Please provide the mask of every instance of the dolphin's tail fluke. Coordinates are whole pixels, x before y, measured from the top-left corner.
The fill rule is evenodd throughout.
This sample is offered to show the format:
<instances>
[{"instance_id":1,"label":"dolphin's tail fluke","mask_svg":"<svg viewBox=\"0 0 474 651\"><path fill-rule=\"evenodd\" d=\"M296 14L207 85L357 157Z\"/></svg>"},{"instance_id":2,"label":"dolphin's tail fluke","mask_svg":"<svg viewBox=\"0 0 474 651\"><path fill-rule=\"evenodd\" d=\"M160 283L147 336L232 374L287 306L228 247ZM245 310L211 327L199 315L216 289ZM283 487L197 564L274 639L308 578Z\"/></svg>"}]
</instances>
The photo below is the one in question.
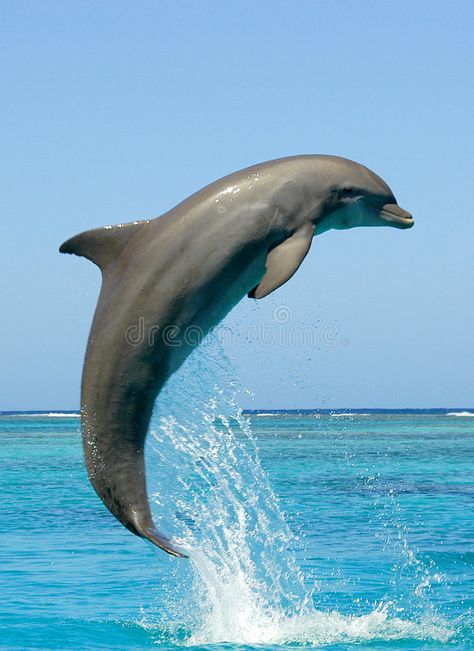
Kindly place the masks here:
<instances>
[{"instance_id":1,"label":"dolphin's tail fluke","mask_svg":"<svg viewBox=\"0 0 474 651\"><path fill-rule=\"evenodd\" d=\"M151 526L142 528L137 528L138 535L146 539L147 539L155 545L171 555L177 557L187 558L187 555L177 550L167 538L159 534L153 524Z\"/></svg>"},{"instance_id":2,"label":"dolphin's tail fluke","mask_svg":"<svg viewBox=\"0 0 474 651\"><path fill-rule=\"evenodd\" d=\"M82 423L85 458L90 480L94 489L106 507L130 532L149 541L169 554L176 557L187 557L185 553L180 552L166 536L158 532L155 526L148 499L145 477L144 450L144 439L146 434L150 409L146 408L138 401L139 409L135 412L136 403L128 398L119 401L119 406L126 412L114 413L114 419L108 420L105 416L99 420L95 409L82 408ZM101 397L103 402L110 402L107 394ZM86 401L90 403L89 396Z\"/></svg>"}]
</instances>

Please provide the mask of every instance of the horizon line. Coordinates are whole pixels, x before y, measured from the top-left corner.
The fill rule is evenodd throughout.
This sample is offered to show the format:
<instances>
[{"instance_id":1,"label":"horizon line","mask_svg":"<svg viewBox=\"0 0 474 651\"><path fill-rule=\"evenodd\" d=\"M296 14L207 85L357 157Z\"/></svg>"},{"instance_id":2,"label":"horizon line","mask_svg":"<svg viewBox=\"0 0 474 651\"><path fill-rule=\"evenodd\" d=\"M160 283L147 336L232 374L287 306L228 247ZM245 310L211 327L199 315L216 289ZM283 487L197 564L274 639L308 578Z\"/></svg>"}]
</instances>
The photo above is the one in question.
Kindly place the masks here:
<instances>
[{"instance_id":1,"label":"horizon line","mask_svg":"<svg viewBox=\"0 0 474 651\"><path fill-rule=\"evenodd\" d=\"M452 406L446 407L335 407L331 408L325 407L297 408L266 408L262 407L254 408L243 408L242 412L246 414L269 413L321 413L348 412L358 413L365 412L381 413L414 412L426 412L467 411L473 411L474 407ZM0 411L0 415L28 414L32 415L37 414L69 414L72 416L80 416L80 409L17 409L11 410L5 409Z\"/></svg>"}]
</instances>

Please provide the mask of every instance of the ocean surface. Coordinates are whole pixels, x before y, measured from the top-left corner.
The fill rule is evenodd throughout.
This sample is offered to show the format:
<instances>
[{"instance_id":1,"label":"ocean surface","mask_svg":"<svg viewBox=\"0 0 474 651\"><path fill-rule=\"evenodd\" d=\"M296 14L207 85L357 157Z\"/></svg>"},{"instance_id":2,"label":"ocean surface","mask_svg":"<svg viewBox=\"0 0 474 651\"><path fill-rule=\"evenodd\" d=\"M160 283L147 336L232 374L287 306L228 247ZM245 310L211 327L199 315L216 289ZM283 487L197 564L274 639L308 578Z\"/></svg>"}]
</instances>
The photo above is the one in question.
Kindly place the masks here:
<instances>
[{"instance_id":1,"label":"ocean surface","mask_svg":"<svg viewBox=\"0 0 474 651\"><path fill-rule=\"evenodd\" d=\"M147 446L149 488L156 522L189 553L190 559L174 559L127 532L104 508L89 484L83 464L79 417L71 413L2 413L0 417L1 475L0 597L1 601L0 647L6 649L226 649L285 649L303 646L324 649L474 649L474 409L386 412L241 413L229 370L220 361L209 376L220 379L183 394L176 383L166 391L154 416ZM184 378L197 372L194 366L184 371Z\"/></svg>"}]
</instances>

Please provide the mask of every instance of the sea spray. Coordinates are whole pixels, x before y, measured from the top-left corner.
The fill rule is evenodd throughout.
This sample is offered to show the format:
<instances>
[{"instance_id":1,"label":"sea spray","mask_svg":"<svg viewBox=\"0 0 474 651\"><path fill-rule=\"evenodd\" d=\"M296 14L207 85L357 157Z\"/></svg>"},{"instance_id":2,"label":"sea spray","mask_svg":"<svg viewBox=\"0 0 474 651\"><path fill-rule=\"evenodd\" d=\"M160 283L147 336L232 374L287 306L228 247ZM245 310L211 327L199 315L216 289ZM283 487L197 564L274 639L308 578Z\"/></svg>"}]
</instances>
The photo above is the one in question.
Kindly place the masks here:
<instances>
[{"instance_id":1,"label":"sea spray","mask_svg":"<svg viewBox=\"0 0 474 651\"><path fill-rule=\"evenodd\" d=\"M295 557L301 543L288 527L278 501L261 466L249 423L239 408L239 387L235 384L236 373L232 363L214 340L208 339L170 381L158 400L149 435L147 456L150 496L158 528L174 538L189 554L189 561L172 560L173 584L181 585L180 594L170 595L169 603L176 619L186 626L186 633L175 634L176 644L201 645L223 642L246 644L311 644L315 646L331 643L397 639L448 640L453 632L432 613L415 621L406 621L392 614L396 610L390 602L375 604L369 613L345 615L337 612L316 610L313 600L315 585L307 586ZM145 615L140 623L148 628L154 624Z\"/></svg>"},{"instance_id":2,"label":"sea spray","mask_svg":"<svg viewBox=\"0 0 474 651\"><path fill-rule=\"evenodd\" d=\"M243 416L239 405L233 365L216 343L208 342L179 372L179 390L170 382L158 401L150 433L150 492L158 528L168 531L189 554L195 573L193 590L194 600L193 610L202 637L216 636L220 639L238 639L249 635L256 639L257 630L267 625L277 616L302 614L309 606L311 598L295 559L294 548L298 543L288 526L260 463L248 420Z\"/></svg>"}]
</instances>

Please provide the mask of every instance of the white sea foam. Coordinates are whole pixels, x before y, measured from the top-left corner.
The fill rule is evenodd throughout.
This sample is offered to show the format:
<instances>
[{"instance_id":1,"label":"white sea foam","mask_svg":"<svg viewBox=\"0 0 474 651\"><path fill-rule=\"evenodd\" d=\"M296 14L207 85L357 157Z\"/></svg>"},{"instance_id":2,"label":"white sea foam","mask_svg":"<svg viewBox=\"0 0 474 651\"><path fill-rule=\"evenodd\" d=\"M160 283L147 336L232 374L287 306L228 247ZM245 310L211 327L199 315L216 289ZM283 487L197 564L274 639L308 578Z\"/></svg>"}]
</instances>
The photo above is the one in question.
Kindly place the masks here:
<instances>
[{"instance_id":1,"label":"white sea foam","mask_svg":"<svg viewBox=\"0 0 474 651\"><path fill-rule=\"evenodd\" d=\"M373 415L369 413L348 412L343 412L345 413L330 413L331 417L367 417Z\"/></svg>"},{"instance_id":2,"label":"white sea foam","mask_svg":"<svg viewBox=\"0 0 474 651\"><path fill-rule=\"evenodd\" d=\"M321 418L321 414L315 412L281 411L276 412L249 412L244 415L252 418L255 417L264 417L285 418L303 416L306 418L319 419Z\"/></svg>"},{"instance_id":3,"label":"white sea foam","mask_svg":"<svg viewBox=\"0 0 474 651\"><path fill-rule=\"evenodd\" d=\"M447 416L462 417L474 417L474 413L467 411L462 411L458 412L449 412L445 415Z\"/></svg>"},{"instance_id":4,"label":"white sea foam","mask_svg":"<svg viewBox=\"0 0 474 651\"><path fill-rule=\"evenodd\" d=\"M13 414L9 414L9 417L28 418L80 418L80 412L67 413L61 412L48 412L28 413L18 412Z\"/></svg>"},{"instance_id":5,"label":"white sea foam","mask_svg":"<svg viewBox=\"0 0 474 651\"><path fill-rule=\"evenodd\" d=\"M43 415L52 418L77 418L81 415L77 412L73 413L51 412L50 412L46 414L41 414Z\"/></svg>"}]
</instances>

